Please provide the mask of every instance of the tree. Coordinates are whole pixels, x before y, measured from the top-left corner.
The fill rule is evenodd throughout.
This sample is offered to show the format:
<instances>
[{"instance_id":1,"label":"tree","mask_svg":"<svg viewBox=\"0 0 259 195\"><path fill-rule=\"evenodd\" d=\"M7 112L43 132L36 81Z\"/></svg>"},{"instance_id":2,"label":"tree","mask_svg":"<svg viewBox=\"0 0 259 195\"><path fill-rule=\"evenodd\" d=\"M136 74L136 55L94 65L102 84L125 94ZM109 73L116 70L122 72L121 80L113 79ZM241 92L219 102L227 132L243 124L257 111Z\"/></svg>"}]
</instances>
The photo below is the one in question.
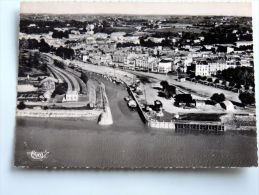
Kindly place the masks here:
<instances>
[{"instance_id":1,"label":"tree","mask_svg":"<svg viewBox=\"0 0 259 195\"><path fill-rule=\"evenodd\" d=\"M140 44L141 46L146 47L153 47L161 45L162 44L156 43L154 42L149 39L148 40L144 40L147 38L145 37L141 37L139 38Z\"/></svg>"},{"instance_id":2,"label":"tree","mask_svg":"<svg viewBox=\"0 0 259 195\"><path fill-rule=\"evenodd\" d=\"M164 46L171 46L172 45L172 41L170 39L169 40L167 36L166 39L162 40L161 45Z\"/></svg>"},{"instance_id":3,"label":"tree","mask_svg":"<svg viewBox=\"0 0 259 195\"><path fill-rule=\"evenodd\" d=\"M56 50L56 55L64 59L70 59L74 57L74 50L70 48L66 48L61 46Z\"/></svg>"},{"instance_id":4,"label":"tree","mask_svg":"<svg viewBox=\"0 0 259 195\"><path fill-rule=\"evenodd\" d=\"M211 96L211 100L217 103L221 103L221 102L225 101L225 95L221 93L222 94L215 93Z\"/></svg>"},{"instance_id":5,"label":"tree","mask_svg":"<svg viewBox=\"0 0 259 195\"><path fill-rule=\"evenodd\" d=\"M239 84L237 84L236 83L235 88L240 89L243 87Z\"/></svg>"},{"instance_id":6,"label":"tree","mask_svg":"<svg viewBox=\"0 0 259 195\"><path fill-rule=\"evenodd\" d=\"M219 83L219 79L217 79L213 82L216 84Z\"/></svg>"},{"instance_id":7,"label":"tree","mask_svg":"<svg viewBox=\"0 0 259 195\"><path fill-rule=\"evenodd\" d=\"M208 78L207 80L208 82L212 82L212 78Z\"/></svg>"},{"instance_id":8,"label":"tree","mask_svg":"<svg viewBox=\"0 0 259 195\"><path fill-rule=\"evenodd\" d=\"M243 86L245 87L245 90L249 90L250 86L248 85Z\"/></svg>"},{"instance_id":9,"label":"tree","mask_svg":"<svg viewBox=\"0 0 259 195\"><path fill-rule=\"evenodd\" d=\"M39 47L39 42L35 39L26 39L22 38L24 39L19 40L19 47L23 49L38 49Z\"/></svg>"},{"instance_id":10,"label":"tree","mask_svg":"<svg viewBox=\"0 0 259 195\"><path fill-rule=\"evenodd\" d=\"M197 80L201 80L201 76L199 75L197 76L195 76L196 81Z\"/></svg>"},{"instance_id":11,"label":"tree","mask_svg":"<svg viewBox=\"0 0 259 195\"><path fill-rule=\"evenodd\" d=\"M160 82L160 84L163 88L164 91L169 85L167 81L164 80Z\"/></svg>"},{"instance_id":12,"label":"tree","mask_svg":"<svg viewBox=\"0 0 259 195\"><path fill-rule=\"evenodd\" d=\"M189 103L193 102L193 100L191 94L179 94L175 96L175 102L179 103L180 102Z\"/></svg>"},{"instance_id":13,"label":"tree","mask_svg":"<svg viewBox=\"0 0 259 195\"><path fill-rule=\"evenodd\" d=\"M175 95L176 93L176 87L175 87L171 85L170 85L166 87L165 90L165 96L166 98L170 98L174 96L172 95Z\"/></svg>"},{"instance_id":14,"label":"tree","mask_svg":"<svg viewBox=\"0 0 259 195\"><path fill-rule=\"evenodd\" d=\"M195 74L194 73L190 73L189 76L190 78L194 78L195 76Z\"/></svg>"},{"instance_id":15,"label":"tree","mask_svg":"<svg viewBox=\"0 0 259 195\"><path fill-rule=\"evenodd\" d=\"M22 110L26 108L26 106L23 101L19 103L17 107L19 110Z\"/></svg>"},{"instance_id":16,"label":"tree","mask_svg":"<svg viewBox=\"0 0 259 195\"><path fill-rule=\"evenodd\" d=\"M66 83L60 83L62 84L58 84L55 89L53 93L52 92L52 97L55 97L55 95L62 95L66 93L67 92L68 84Z\"/></svg>"},{"instance_id":17,"label":"tree","mask_svg":"<svg viewBox=\"0 0 259 195\"><path fill-rule=\"evenodd\" d=\"M243 105L248 105L255 104L255 98L254 93L244 92L242 93L240 93L239 98Z\"/></svg>"},{"instance_id":18,"label":"tree","mask_svg":"<svg viewBox=\"0 0 259 195\"><path fill-rule=\"evenodd\" d=\"M49 53L50 51L50 47L48 43L46 43L44 39L41 39L39 45L39 50L40 52L44 52Z\"/></svg>"},{"instance_id":19,"label":"tree","mask_svg":"<svg viewBox=\"0 0 259 195\"><path fill-rule=\"evenodd\" d=\"M69 31L63 31L65 32L61 31L54 30L52 36L53 38L57 38L62 39L64 37L65 38L69 38Z\"/></svg>"},{"instance_id":20,"label":"tree","mask_svg":"<svg viewBox=\"0 0 259 195\"><path fill-rule=\"evenodd\" d=\"M64 67L64 63L60 61L56 60L54 60L55 67L56 66L60 68L63 69L66 67Z\"/></svg>"},{"instance_id":21,"label":"tree","mask_svg":"<svg viewBox=\"0 0 259 195\"><path fill-rule=\"evenodd\" d=\"M200 77L202 78L200 79L204 81L208 79L207 78L206 76L202 76L204 77Z\"/></svg>"},{"instance_id":22,"label":"tree","mask_svg":"<svg viewBox=\"0 0 259 195\"><path fill-rule=\"evenodd\" d=\"M39 47L39 42L35 39L28 39L28 49L38 49Z\"/></svg>"},{"instance_id":23,"label":"tree","mask_svg":"<svg viewBox=\"0 0 259 195\"><path fill-rule=\"evenodd\" d=\"M226 85L226 81L222 81L222 85Z\"/></svg>"},{"instance_id":24,"label":"tree","mask_svg":"<svg viewBox=\"0 0 259 195\"><path fill-rule=\"evenodd\" d=\"M86 83L87 83L88 79L87 75L83 72L81 75L81 77L80 77L83 82Z\"/></svg>"},{"instance_id":25,"label":"tree","mask_svg":"<svg viewBox=\"0 0 259 195\"><path fill-rule=\"evenodd\" d=\"M126 43L117 43L117 48L119 48L132 47L139 46L139 44L137 44L129 42L124 42Z\"/></svg>"},{"instance_id":26,"label":"tree","mask_svg":"<svg viewBox=\"0 0 259 195\"><path fill-rule=\"evenodd\" d=\"M231 87L232 87L236 84L234 82L230 82L229 85Z\"/></svg>"}]
</instances>

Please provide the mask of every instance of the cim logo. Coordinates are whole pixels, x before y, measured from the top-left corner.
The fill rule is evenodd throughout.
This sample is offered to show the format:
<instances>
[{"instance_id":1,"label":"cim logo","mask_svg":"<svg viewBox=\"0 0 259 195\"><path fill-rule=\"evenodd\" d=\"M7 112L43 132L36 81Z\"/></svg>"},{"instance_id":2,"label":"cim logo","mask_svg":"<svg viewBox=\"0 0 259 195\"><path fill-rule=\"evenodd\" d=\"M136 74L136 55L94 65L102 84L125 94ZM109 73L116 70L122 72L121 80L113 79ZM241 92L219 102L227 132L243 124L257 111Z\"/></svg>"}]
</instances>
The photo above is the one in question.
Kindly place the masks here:
<instances>
[{"instance_id":1,"label":"cim logo","mask_svg":"<svg viewBox=\"0 0 259 195\"><path fill-rule=\"evenodd\" d=\"M46 151L38 151L32 150L31 152L27 152L27 154L29 157L30 158L37 161L42 161L48 157L49 152L45 150Z\"/></svg>"}]
</instances>

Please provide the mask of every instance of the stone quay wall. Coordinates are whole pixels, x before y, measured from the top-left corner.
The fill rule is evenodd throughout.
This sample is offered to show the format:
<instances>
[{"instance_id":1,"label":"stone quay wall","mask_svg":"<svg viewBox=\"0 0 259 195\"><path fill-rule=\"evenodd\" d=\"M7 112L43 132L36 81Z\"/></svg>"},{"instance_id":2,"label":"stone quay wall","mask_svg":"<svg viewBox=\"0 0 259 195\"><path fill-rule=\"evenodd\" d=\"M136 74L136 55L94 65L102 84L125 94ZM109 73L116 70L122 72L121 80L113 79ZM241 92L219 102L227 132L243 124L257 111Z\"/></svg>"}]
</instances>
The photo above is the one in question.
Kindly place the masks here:
<instances>
[{"instance_id":1,"label":"stone quay wall","mask_svg":"<svg viewBox=\"0 0 259 195\"><path fill-rule=\"evenodd\" d=\"M23 110L17 110L16 112L16 116L21 117L39 117L62 118L79 118L94 119L98 118L102 111L103 110L96 110L98 109L90 110L66 110L50 109L46 110L38 109L25 109Z\"/></svg>"},{"instance_id":2,"label":"stone quay wall","mask_svg":"<svg viewBox=\"0 0 259 195\"><path fill-rule=\"evenodd\" d=\"M175 123L171 121L169 122L163 121L147 120L147 125L152 128L156 128L169 129L175 130Z\"/></svg>"}]
</instances>

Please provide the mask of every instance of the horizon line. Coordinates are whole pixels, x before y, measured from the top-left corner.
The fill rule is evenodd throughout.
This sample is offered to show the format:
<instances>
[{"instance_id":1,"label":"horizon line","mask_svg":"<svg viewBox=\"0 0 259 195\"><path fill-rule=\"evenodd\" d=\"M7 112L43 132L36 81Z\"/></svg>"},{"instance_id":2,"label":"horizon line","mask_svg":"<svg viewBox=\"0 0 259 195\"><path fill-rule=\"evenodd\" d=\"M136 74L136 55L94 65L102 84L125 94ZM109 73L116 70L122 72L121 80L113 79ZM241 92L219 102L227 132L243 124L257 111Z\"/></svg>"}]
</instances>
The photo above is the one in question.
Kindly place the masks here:
<instances>
[{"instance_id":1,"label":"horizon line","mask_svg":"<svg viewBox=\"0 0 259 195\"><path fill-rule=\"evenodd\" d=\"M61 13L57 14L55 13L51 13L45 12L47 13L20 13L20 15L55 15L59 16L62 15L73 15L73 16L77 15L94 16L154 16L152 17L161 16L180 16L180 17L184 16L201 17L211 16L212 17L247 17L251 18L252 16L234 15L204 15L197 15L186 14L182 15L178 14L159 14L155 15L149 14L133 14L115 13L90 13L92 14L86 13Z\"/></svg>"}]
</instances>

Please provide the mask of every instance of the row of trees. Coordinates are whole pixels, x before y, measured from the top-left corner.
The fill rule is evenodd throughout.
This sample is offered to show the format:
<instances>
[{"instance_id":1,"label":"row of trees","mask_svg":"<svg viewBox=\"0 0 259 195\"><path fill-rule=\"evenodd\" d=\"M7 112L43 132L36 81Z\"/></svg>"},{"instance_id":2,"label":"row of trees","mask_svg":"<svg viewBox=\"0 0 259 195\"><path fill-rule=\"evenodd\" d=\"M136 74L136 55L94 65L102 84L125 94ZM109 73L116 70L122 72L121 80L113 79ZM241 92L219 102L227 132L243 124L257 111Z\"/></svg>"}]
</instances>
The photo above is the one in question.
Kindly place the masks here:
<instances>
[{"instance_id":1,"label":"row of trees","mask_svg":"<svg viewBox=\"0 0 259 195\"><path fill-rule=\"evenodd\" d=\"M239 95L239 98L242 103L245 107L247 105L251 105L255 104L255 97L254 93L245 92L241 92ZM160 84L161 85L166 98L169 98L174 97L172 96L176 94L176 89L174 86L170 85L169 85L167 81L161 81ZM225 96L222 92L221 94L216 93L212 95L210 99L214 102L217 103L221 103L226 100ZM178 102L184 101L185 102L191 102L194 100L191 98L191 94L190 96L182 96L176 95L175 97ZM184 98L183 100L180 98Z\"/></svg>"},{"instance_id":2,"label":"row of trees","mask_svg":"<svg viewBox=\"0 0 259 195\"><path fill-rule=\"evenodd\" d=\"M23 39L19 40L19 47L22 49L39 49L39 51L44 52L50 52L52 48L51 47L48 43L46 43L44 39L42 39L39 41L35 39Z\"/></svg>"},{"instance_id":3,"label":"row of trees","mask_svg":"<svg viewBox=\"0 0 259 195\"><path fill-rule=\"evenodd\" d=\"M235 79L230 79L227 75L230 73L225 73L227 74L223 77L218 75L217 74L218 78L214 80L210 77L203 76L197 75L199 76L194 76L194 74L190 74L190 78L194 79L197 81L207 81L211 83L213 82L213 83L217 84L221 82L222 85L225 85L229 87L233 87L239 89L241 89L243 85L244 89L248 90L250 86L252 87L256 86L254 84L253 77L254 79L254 74L252 71L251 73L243 72L245 73L240 75L238 74L234 75ZM229 70L225 72L230 72L234 74L236 72L232 72ZM238 75L240 76L240 80L237 79ZM243 79L247 76L248 76L247 79ZM248 67L243 67L246 68Z\"/></svg>"},{"instance_id":4,"label":"row of trees","mask_svg":"<svg viewBox=\"0 0 259 195\"><path fill-rule=\"evenodd\" d=\"M226 69L222 71L218 71L216 76L221 79L227 81L231 82L235 84L247 86L255 86L254 81L254 71L253 67L235 67L237 68L232 68Z\"/></svg>"},{"instance_id":5,"label":"row of trees","mask_svg":"<svg viewBox=\"0 0 259 195\"><path fill-rule=\"evenodd\" d=\"M256 94L247 92L243 92L239 94L239 98L242 103L242 104L246 106L247 105L254 105L255 103L255 95Z\"/></svg>"},{"instance_id":6,"label":"row of trees","mask_svg":"<svg viewBox=\"0 0 259 195\"><path fill-rule=\"evenodd\" d=\"M39 34L48 33L52 31L53 33L55 30L55 28L63 28L67 26L68 23L71 26L69 27L74 27L77 29L81 28L85 29L85 27L90 23L87 21L69 20L45 20L32 18L30 19L25 19L21 18L20 23L20 32L22 32L28 34ZM30 24L34 24L34 26L31 26L29 27Z\"/></svg>"},{"instance_id":7,"label":"row of trees","mask_svg":"<svg viewBox=\"0 0 259 195\"><path fill-rule=\"evenodd\" d=\"M150 40L149 38L147 41L145 37L141 37L139 38L140 42L140 46L145 47L151 47L162 46L166 47L165 46L169 47L173 46L173 43L170 39L166 38L165 39L160 42L162 43L156 43Z\"/></svg>"},{"instance_id":8,"label":"row of trees","mask_svg":"<svg viewBox=\"0 0 259 195\"><path fill-rule=\"evenodd\" d=\"M58 60L54 60L54 62L55 66L60 67L58 68L64 69L64 63Z\"/></svg>"},{"instance_id":9,"label":"row of trees","mask_svg":"<svg viewBox=\"0 0 259 195\"><path fill-rule=\"evenodd\" d=\"M59 49L58 47L55 53L56 55L64 59L73 59L74 57L75 52L74 51L73 49L60 46Z\"/></svg>"},{"instance_id":10,"label":"row of trees","mask_svg":"<svg viewBox=\"0 0 259 195\"><path fill-rule=\"evenodd\" d=\"M60 39L65 38L69 38L69 31L60 31L54 30L52 36L54 38L59 38Z\"/></svg>"},{"instance_id":11,"label":"row of trees","mask_svg":"<svg viewBox=\"0 0 259 195\"><path fill-rule=\"evenodd\" d=\"M255 97L254 93L245 92L241 92L239 95L239 98L241 102L244 106L251 105L255 104ZM226 99L224 94L222 93L220 94L216 93L211 96L211 100L216 103L222 103Z\"/></svg>"},{"instance_id":12,"label":"row of trees","mask_svg":"<svg viewBox=\"0 0 259 195\"><path fill-rule=\"evenodd\" d=\"M73 49L60 46L59 48L54 48L54 47L49 45L44 39L42 39L39 41L38 41L35 39L22 39L19 41L19 45L21 49L37 49L41 52L50 53L48 52L53 52L58 56L63 58L64 59L73 59L75 54L74 50Z\"/></svg>"},{"instance_id":13,"label":"row of trees","mask_svg":"<svg viewBox=\"0 0 259 195\"><path fill-rule=\"evenodd\" d=\"M119 48L132 47L139 46L139 44L132 43L128 42L124 43L117 43L117 48Z\"/></svg>"}]
</instances>

